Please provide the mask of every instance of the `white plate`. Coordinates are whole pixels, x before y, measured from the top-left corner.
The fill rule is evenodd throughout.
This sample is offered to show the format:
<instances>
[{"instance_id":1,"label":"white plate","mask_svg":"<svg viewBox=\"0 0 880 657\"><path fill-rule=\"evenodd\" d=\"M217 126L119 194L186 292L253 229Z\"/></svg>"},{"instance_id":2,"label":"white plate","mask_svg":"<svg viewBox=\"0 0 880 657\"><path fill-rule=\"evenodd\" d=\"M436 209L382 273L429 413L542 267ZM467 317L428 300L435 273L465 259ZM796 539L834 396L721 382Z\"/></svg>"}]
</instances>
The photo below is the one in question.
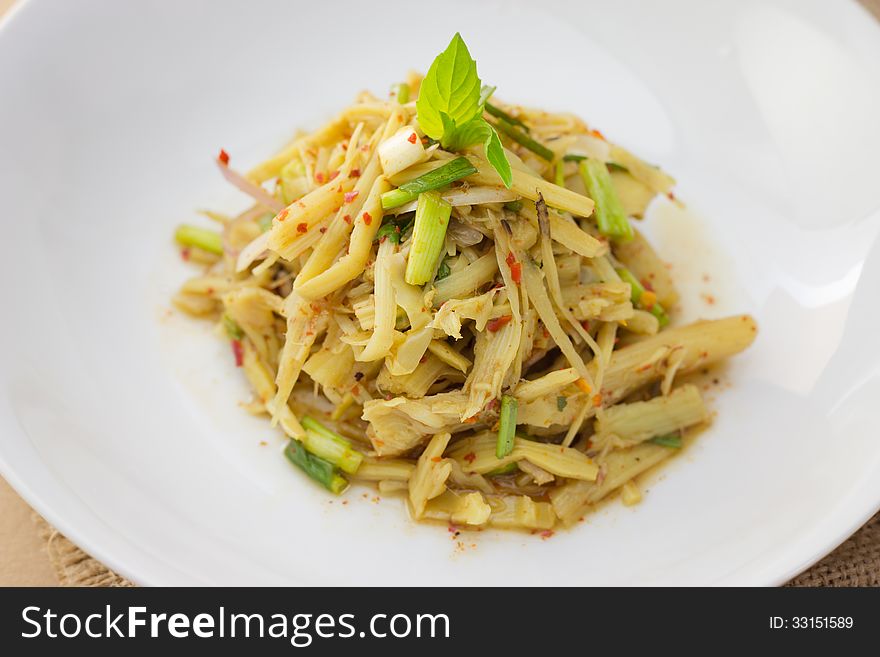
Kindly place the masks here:
<instances>
[{"instance_id":1,"label":"white plate","mask_svg":"<svg viewBox=\"0 0 880 657\"><path fill-rule=\"evenodd\" d=\"M0 219L2 226L0 470L26 499L75 542L124 575L146 584L772 584L784 581L835 547L874 512L880 502L880 456L876 415L880 394L880 249L877 238L880 227L880 28L851 2L446 2L442 11L425 12L410 2L365 3L31 1L18 9L0 31ZM238 208L246 201L220 179L210 159L223 146L242 168L268 154L299 126L314 127L366 86L381 93L413 66L424 69L457 29L463 31L485 80L498 85L501 98L579 113L609 135L676 174L691 214L682 217L659 206L648 227L689 291L688 314L713 316L745 310L759 318L760 339L723 374L729 385L711 396L718 420L690 452L670 464L635 509L611 504L573 531L545 540L522 534L480 533L457 545L442 527L412 526L395 499L374 503L355 491L347 505L334 502L284 462L280 436L236 406L247 394L226 346L203 324L169 313L169 296L189 271L178 259L170 237L176 223L192 219L196 207ZM718 298L712 307L699 300L708 291Z\"/></svg>"}]
</instances>

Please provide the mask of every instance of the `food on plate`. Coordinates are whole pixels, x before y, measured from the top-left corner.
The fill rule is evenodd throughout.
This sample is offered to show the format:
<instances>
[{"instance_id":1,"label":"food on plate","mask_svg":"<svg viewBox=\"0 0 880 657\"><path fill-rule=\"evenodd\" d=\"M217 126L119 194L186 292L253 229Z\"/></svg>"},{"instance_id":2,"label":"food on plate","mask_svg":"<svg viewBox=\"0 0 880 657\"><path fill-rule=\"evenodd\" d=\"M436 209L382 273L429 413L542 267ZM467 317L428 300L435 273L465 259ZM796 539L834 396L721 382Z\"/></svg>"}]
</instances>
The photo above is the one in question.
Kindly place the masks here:
<instances>
[{"instance_id":1,"label":"food on plate","mask_svg":"<svg viewBox=\"0 0 880 657\"><path fill-rule=\"evenodd\" d=\"M216 161L226 179L252 198L253 206L235 217L209 212L219 230L182 225L175 235L185 258L205 270L184 284L174 301L185 312L217 321L255 394L248 410L268 417L289 439L284 453L293 465L334 494L342 494L350 482L374 482L383 493L402 492L413 518L439 520L459 525L544 530L577 522L591 506L618 490L625 505L641 500L636 477L681 449L691 432L710 417L700 390L687 376L748 348L757 331L749 315L675 325L676 282L635 225L656 197L670 195L675 181L573 115L513 106L495 99L495 88L483 84L463 39L457 34L424 75L411 74L384 99L365 92L321 129L297 135L284 150L242 175L222 150Z\"/></svg>"}]
</instances>

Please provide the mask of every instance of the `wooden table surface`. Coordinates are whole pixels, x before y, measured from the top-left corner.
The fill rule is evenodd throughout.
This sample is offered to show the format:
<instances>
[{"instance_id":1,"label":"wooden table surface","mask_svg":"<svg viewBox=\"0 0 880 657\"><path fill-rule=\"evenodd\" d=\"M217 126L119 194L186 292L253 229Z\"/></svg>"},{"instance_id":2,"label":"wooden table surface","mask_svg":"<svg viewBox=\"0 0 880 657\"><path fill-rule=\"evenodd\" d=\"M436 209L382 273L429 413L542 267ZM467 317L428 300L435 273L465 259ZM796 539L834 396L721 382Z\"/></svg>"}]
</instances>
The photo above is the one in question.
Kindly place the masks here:
<instances>
[{"instance_id":1,"label":"wooden table surface","mask_svg":"<svg viewBox=\"0 0 880 657\"><path fill-rule=\"evenodd\" d=\"M48 586L57 585L58 581L51 566L41 538L37 534L36 528L31 519L31 509L0 476L0 586ZM862 4L880 19L880 0L860 0ZM16 0L0 0L0 17L14 4Z\"/></svg>"}]
</instances>

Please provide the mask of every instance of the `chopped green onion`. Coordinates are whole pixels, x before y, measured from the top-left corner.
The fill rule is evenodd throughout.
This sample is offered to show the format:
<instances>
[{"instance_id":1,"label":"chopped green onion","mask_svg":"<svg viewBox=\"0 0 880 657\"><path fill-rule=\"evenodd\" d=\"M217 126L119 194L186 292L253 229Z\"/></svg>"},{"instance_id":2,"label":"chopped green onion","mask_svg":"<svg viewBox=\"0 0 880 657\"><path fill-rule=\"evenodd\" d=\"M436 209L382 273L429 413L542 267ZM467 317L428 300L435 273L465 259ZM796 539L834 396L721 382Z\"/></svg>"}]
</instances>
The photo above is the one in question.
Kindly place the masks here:
<instances>
[{"instance_id":1,"label":"chopped green onion","mask_svg":"<svg viewBox=\"0 0 880 657\"><path fill-rule=\"evenodd\" d=\"M223 251L222 236L218 232L190 225L180 225L175 233L175 238L178 243L184 246L196 247L208 252L222 255Z\"/></svg>"},{"instance_id":2,"label":"chopped green onion","mask_svg":"<svg viewBox=\"0 0 880 657\"><path fill-rule=\"evenodd\" d=\"M439 280L445 278L450 275L451 271L449 266L445 260L440 263L435 280Z\"/></svg>"},{"instance_id":3,"label":"chopped green onion","mask_svg":"<svg viewBox=\"0 0 880 657\"><path fill-rule=\"evenodd\" d=\"M415 212L408 212L396 216L392 215L387 215L383 218L383 222L373 241L380 241L384 238L390 239L393 243L401 243L404 239L405 235L412 229Z\"/></svg>"},{"instance_id":4,"label":"chopped green onion","mask_svg":"<svg viewBox=\"0 0 880 657\"><path fill-rule=\"evenodd\" d=\"M633 232L614 187L606 165L599 160L588 159L580 162L579 169L589 195L595 203L594 213L600 233L610 238L625 241L632 239Z\"/></svg>"},{"instance_id":5,"label":"chopped green onion","mask_svg":"<svg viewBox=\"0 0 880 657\"><path fill-rule=\"evenodd\" d=\"M499 130L519 144L532 151L547 161L552 161L555 157L553 151L533 139L524 132L515 127L503 119L498 119L495 125Z\"/></svg>"},{"instance_id":6,"label":"chopped green onion","mask_svg":"<svg viewBox=\"0 0 880 657\"><path fill-rule=\"evenodd\" d=\"M444 247L446 233L452 206L435 191L428 191L419 195L415 218L413 233L405 274L405 281L410 284L420 286L425 284L434 276L440 255Z\"/></svg>"},{"instance_id":7,"label":"chopped green onion","mask_svg":"<svg viewBox=\"0 0 880 657\"><path fill-rule=\"evenodd\" d=\"M565 154L562 159L567 162L580 162L589 159L587 156L575 154ZM629 171L627 167L618 163L609 161L606 164L609 170Z\"/></svg>"},{"instance_id":8,"label":"chopped green onion","mask_svg":"<svg viewBox=\"0 0 880 657\"><path fill-rule=\"evenodd\" d=\"M227 314L224 314L222 319L225 330L229 338L235 340L241 340L245 335L238 323Z\"/></svg>"},{"instance_id":9,"label":"chopped green onion","mask_svg":"<svg viewBox=\"0 0 880 657\"><path fill-rule=\"evenodd\" d=\"M515 439L517 408L517 400L513 397L509 395L502 396L499 420L499 427L496 448L496 457L501 459L507 456L513 451Z\"/></svg>"},{"instance_id":10,"label":"chopped green onion","mask_svg":"<svg viewBox=\"0 0 880 657\"><path fill-rule=\"evenodd\" d=\"M466 157L458 157L433 170L405 183L398 188L382 194L382 209L391 209L415 200L421 193L442 187L467 176L477 173L476 169Z\"/></svg>"},{"instance_id":11,"label":"chopped green onion","mask_svg":"<svg viewBox=\"0 0 880 657\"><path fill-rule=\"evenodd\" d=\"M568 404L566 396L557 396L556 403L557 401L557 408L560 412L564 410Z\"/></svg>"},{"instance_id":12,"label":"chopped green onion","mask_svg":"<svg viewBox=\"0 0 880 657\"><path fill-rule=\"evenodd\" d=\"M306 436L303 442L307 450L314 455L327 461L344 471L351 474L356 472L363 460L363 455L352 447L349 441L311 417L306 416L300 421L306 432Z\"/></svg>"},{"instance_id":13,"label":"chopped green onion","mask_svg":"<svg viewBox=\"0 0 880 657\"><path fill-rule=\"evenodd\" d=\"M523 202L520 200L510 201L505 203L503 207L508 210L512 212L517 213L521 211L523 207Z\"/></svg>"},{"instance_id":14,"label":"chopped green onion","mask_svg":"<svg viewBox=\"0 0 880 657\"><path fill-rule=\"evenodd\" d=\"M561 160L557 160L555 164L555 184L562 187L565 187L565 183L564 168L563 169L564 162Z\"/></svg>"},{"instance_id":15,"label":"chopped green onion","mask_svg":"<svg viewBox=\"0 0 880 657\"><path fill-rule=\"evenodd\" d=\"M273 221L275 214L271 212L267 212L269 213L262 214L256 221L257 224L264 233L271 229Z\"/></svg>"},{"instance_id":16,"label":"chopped green onion","mask_svg":"<svg viewBox=\"0 0 880 657\"><path fill-rule=\"evenodd\" d=\"M402 82L395 84L392 88L392 93L399 104L405 104L409 102L410 96L410 86L406 83Z\"/></svg>"},{"instance_id":17,"label":"chopped green onion","mask_svg":"<svg viewBox=\"0 0 880 657\"><path fill-rule=\"evenodd\" d=\"M671 434L667 435L663 435L654 437L648 440L649 443L670 448L680 449L682 446L682 437L676 434Z\"/></svg>"},{"instance_id":18,"label":"chopped green onion","mask_svg":"<svg viewBox=\"0 0 880 657\"><path fill-rule=\"evenodd\" d=\"M520 120L505 112L496 106L486 102L484 108L487 113L499 119L505 120L508 124L522 128L526 132L531 132L528 126Z\"/></svg>"},{"instance_id":19,"label":"chopped green onion","mask_svg":"<svg viewBox=\"0 0 880 657\"><path fill-rule=\"evenodd\" d=\"M301 469L310 477L335 494L339 494L347 487L348 483L336 470L332 464L320 458L309 453L301 442L292 438L284 453L290 461Z\"/></svg>"},{"instance_id":20,"label":"chopped green onion","mask_svg":"<svg viewBox=\"0 0 880 657\"><path fill-rule=\"evenodd\" d=\"M381 241L384 239L388 239L395 243L399 243L401 234L400 228L396 223L393 216L385 219L377 232L374 241Z\"/></svg>"},{"instance_id":21,"label":"chopped green onion","mask_svg":"<svg viewBox=\"0 0 880 657\"><path fill-rule=\"evenodd\" d=\"M519 469L518 465L519 464L515 461L490 471L485 474L491 477L508 475L514 473Z\"/></svg>"},{"instance_id":22,"label":"chopped green onion","mask_svg":"<svg viewBox=\"0 0 880 657\"><path fill-rule=\"evenodd\" d=\"M631 285L631 302L648 311L658 319L660 329L669 323L669 317L662 305L658 301L654 301L648 308L642 302L642 298L646 291L644 287L638 279L627 269L619 266L616 270L621 279Z\"/></svg>"}]
</instances>

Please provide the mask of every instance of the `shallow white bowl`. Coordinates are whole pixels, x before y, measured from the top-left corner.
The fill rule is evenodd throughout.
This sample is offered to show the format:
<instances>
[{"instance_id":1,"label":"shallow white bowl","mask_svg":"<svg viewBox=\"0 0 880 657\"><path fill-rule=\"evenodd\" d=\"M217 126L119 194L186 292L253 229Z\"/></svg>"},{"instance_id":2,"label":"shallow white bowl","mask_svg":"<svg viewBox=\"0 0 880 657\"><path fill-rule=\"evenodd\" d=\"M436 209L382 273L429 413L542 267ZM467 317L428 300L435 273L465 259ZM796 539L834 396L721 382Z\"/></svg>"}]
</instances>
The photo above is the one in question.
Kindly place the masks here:
<instances>
[{"instance_id":1,"label":"shallow white bowl","mask_svg":"<svg viewBox=\"0 0 880 657\"><path fill-rule=\"evenodd\" d=\"M862 9L850 2L450 2L428 16L409 2L360 3L34 1L17 9L0 30L0 219L2 226L0 470L24 497L72 540L121 573L145 584L772 584L782 582L827 553L866 520L880 505L879 343L880 231L880 29ZM462 30L482 73L505 100L576 112L611 136L676 174L689 214L656 207L647 228L683 283L689 317L751 311L760 323L759 340L724 372L725 387L711 398L719 418L693 449L667 466L637 508L609 505L576 529L545 541L523 534L479 533L458 546L441 527L410 525L397 499L374 503L355 490L343 507L290 468L280 453L282 438L236 405L248 395L226 347L204 324L169 313L169 297L187 273L169 238L177 222L192 220L195 207L238 208L246 201L220 179L210 159L222 145L244 169L282 143L296 127L315 127L365 86L381 93L410 68L425 68L455 30Z\"/></svg>"}]
</instances>

